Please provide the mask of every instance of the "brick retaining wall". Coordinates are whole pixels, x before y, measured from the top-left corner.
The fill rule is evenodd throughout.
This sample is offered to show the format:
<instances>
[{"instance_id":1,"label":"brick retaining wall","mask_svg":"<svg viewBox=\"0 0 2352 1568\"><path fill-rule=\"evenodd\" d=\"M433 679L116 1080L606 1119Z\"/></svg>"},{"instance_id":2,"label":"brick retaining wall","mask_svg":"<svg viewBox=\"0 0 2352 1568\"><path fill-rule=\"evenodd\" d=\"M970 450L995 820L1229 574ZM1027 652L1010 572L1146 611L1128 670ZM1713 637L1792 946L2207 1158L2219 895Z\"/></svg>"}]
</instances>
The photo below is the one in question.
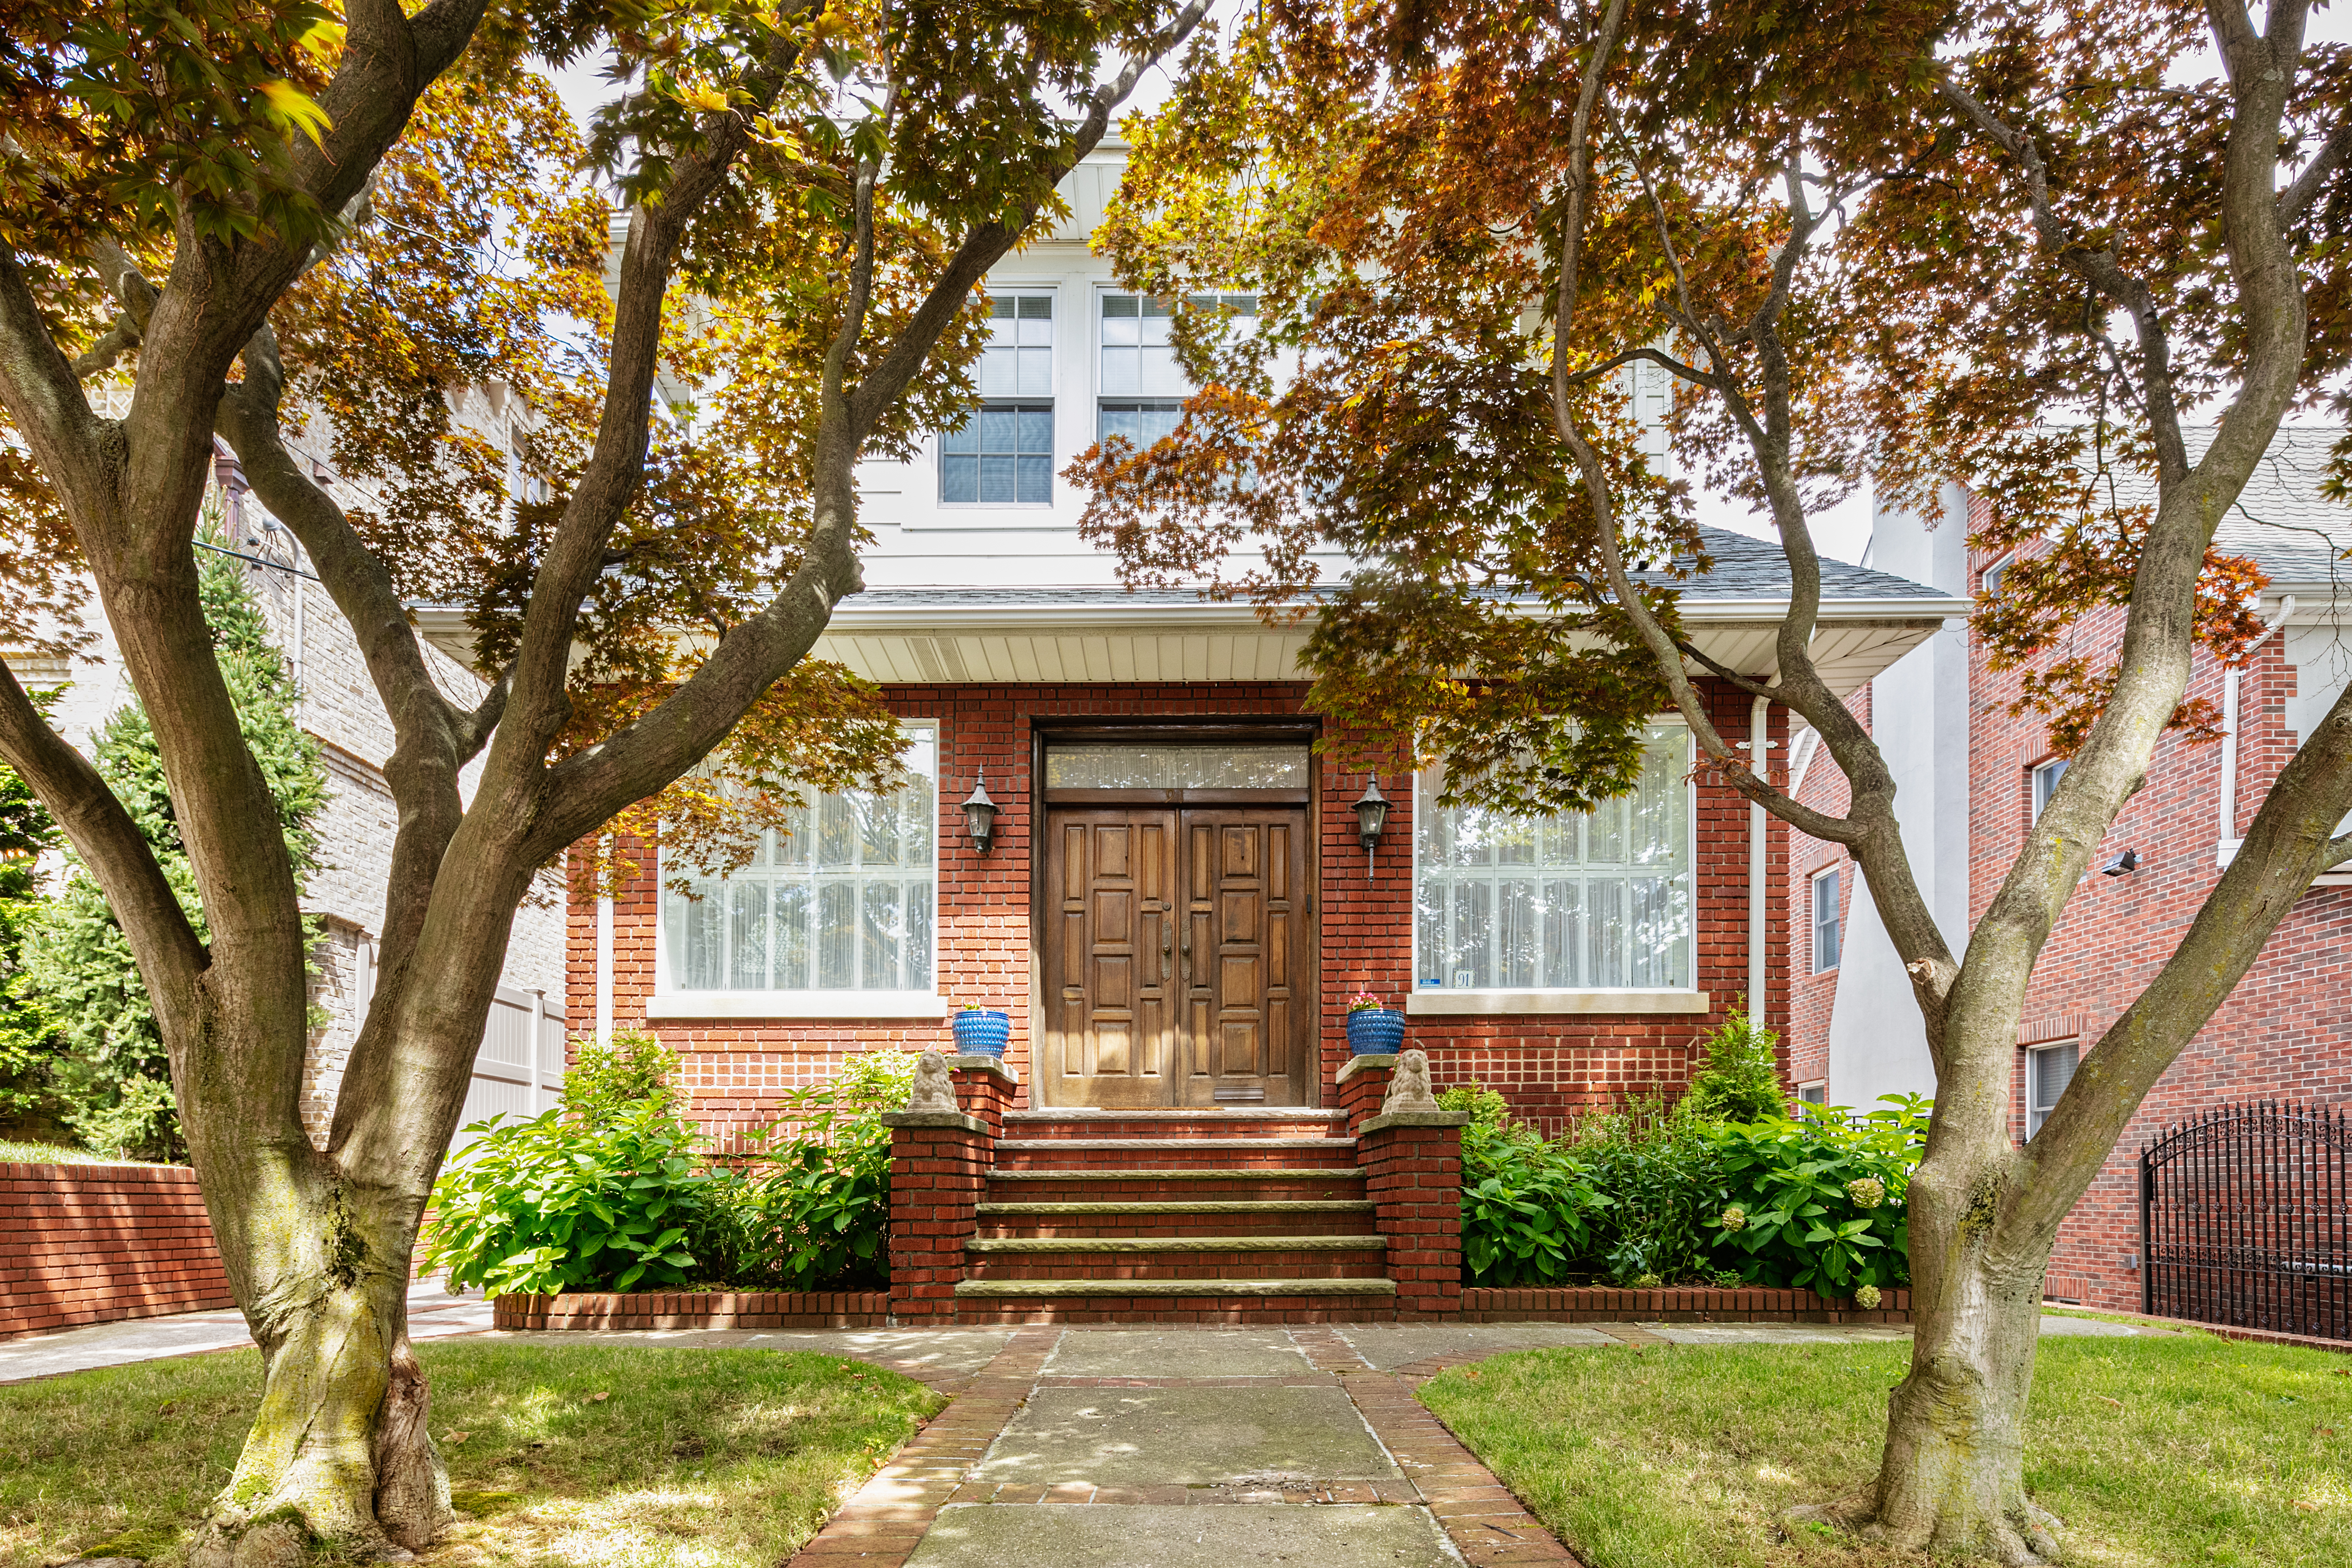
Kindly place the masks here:
<instances>
[{"instance_id":1,"label":"brick retaining wall","mask_svg":"<svg viewBox=\"0 0 2352 1568\"><path fill-rule=\"evenodd\" d=\"M1460 1293L1460 1317L1468 1321L1572 1321L1763 1322L1780 1321L1907 1324L1911 1320L1908 1289L1885 1290L1879 1309L1865 1310L1846 1300L1822 1297L1809 1290L1763 1289L1619 1289L1615 1288L1509 1289L1465 1287Z\"/></svg>"},{"instance_id":2,"label":"brick retaining wall","mask_svg":"<svg viewBox=\"0 0 2352 1568\"><path fill-rule=\"evenodd\" d=\"M722 1292L569 1293L553 1296L503 1295L493 1300L494 1327L503 1330L783 1329L836 1329L884 1327L889 1321L889 1298L886 1291L862 1292Z\"/></svg>"},{"instance_id":3,"label":"brick retaining wall","mask_svg":"<svg viewBox=\"0 0 2352 1568\"><path fill-rule=\"evenodd\" d=\"M235 1306L194 1175L188 1168L80 1164L0 1163L0 1340L89 1324Z\"/></svg>"}]
</instances>

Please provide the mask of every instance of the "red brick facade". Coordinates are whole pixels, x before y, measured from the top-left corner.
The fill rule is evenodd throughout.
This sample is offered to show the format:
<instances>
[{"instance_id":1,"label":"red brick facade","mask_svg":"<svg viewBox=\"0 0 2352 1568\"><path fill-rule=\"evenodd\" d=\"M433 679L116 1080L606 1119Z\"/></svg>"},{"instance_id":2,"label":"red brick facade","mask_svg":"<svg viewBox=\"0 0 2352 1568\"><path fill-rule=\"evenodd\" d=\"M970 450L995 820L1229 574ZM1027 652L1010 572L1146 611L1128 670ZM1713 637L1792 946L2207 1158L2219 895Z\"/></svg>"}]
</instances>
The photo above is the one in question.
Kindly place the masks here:
<instances>
[{"instance_id":1,"label":"red brick facade","mask_svg":"<svg viewBox=\"0 0 2352 1568\"><path fill-rule=\"evenodd\" d=\"M1062 716L1155 720L1300 715L1303 684L1141 684L887 687L885 695L895 712L939 723L942 828L939 847L938 985L947 997L1003 1007L1013 1017L1008 1058L1028 1094L1034 980L1032 906L1035 800L1030 769L1036 721ZM1748 809L1732 792L1701 775L1697 788L1696 984L1712 1002L1708 1015L1414 1016L1408 1042L1427 1051L1439 1086L1475 1078L1505 1094L1520 1114L1553 1131L1577 1110L1653 1087L1671 1092L1686 1080L1693 1049L1747 989ZM1381 788L1395 804L1370 879L1351 806L1365 776L1319 756L1315 789L1322 1104L1334 1104L1332 1081L1345 1057L1344 1003L1360 989L1399 999L1411 985L1412 793L1407 775L1382 773ZM650 1029L682 1056L697 1116L714 1131L748 1129L769 1120L782 1090L824 1078L845 1054L879 1047L944 1047L949 1033L942 1022L845 1019L654 1020ZM656 880L650 868L614 901L612 973L614 1027L642 1027L654 985ZM1768 833L1768 1020L1788 995L1786 835ZM568 995L597 995L596 909L584 902L572 909ZM982 772L1000 809L991 854L976 856L955 807ZM1721 687L1711 694L1715 721L1730 734L1747 735L1748 699Z\"/></svg>"},{"instance_id":2,"label":"red brick facade","mask_svg":"<svg viewBox=\"0 0 2352 1568\"><path fill-rule=\"evenodd\" d=\"M2352 888L2320 886L2304 895L2281 923L2252 970L2150 1094L2098 1178L2059 1233L2046 1289L2050 1297L2122 1310L2141 1309L2137 1153L2159 1131L2209 1107L2263 1098L2341 1104L2352 1097ZM2223 748L2168 734L2158 742L2144 789L2124 806L2040 958L2021 1021L2011 1096L2014 1137L2026 1138L2029 1049L2073 1040L2086 1054L2168 958L2218 878ZM1970 921L1981 916L2011 867L2032 820L2032 771L2052 754L2041 720L2010 714L2018 678L1989 669L1981 646L1971 647L1969 675ZM1809 878L1829 865L1841 866L1848 911L1857 875L1843 849L1794 834L1787 897L1795 924L1789 952L1797 972L1790 1022L1791 1075L1800 1083L1825 1077L1836 974L1811 974ZM2243 830L2297 743L2284 720L2298 676L2275 637L2245 660L2240 688L2236 835ZM2096 661L2115 649L2124 613L2112 608L2084 618L2067 650ZM1801 798L1825 810L1844 806L1844 781L1824 755L1809 771ZM2201 651L2194 661L2188 694L2222 709L2225 669ZM2098 871L2127 847L2137 851L2138 869L2112 878ZM1992 557L1972 557L1972 589Z\"/></svg>"},{"instance_id":3,"label":"red brick facade","mask_svg":"<svg viewBox=\"0 0 2352 1568\"><path fill-rule=\"evenodd\" d=\"M224 1310L234 1305L194 1172L184 1168L0 1163L0 1340L89 1324L194 1310Z\"/></svg>"},{"instance_id":4,"label":"red brick facade","mask_svg":"<svg viewBox=\"0 0 2352 1568\"><path fill-rule=\"evenodd\" d=\"M1787 831L1789 872L1787 904L1790 924L1787 951L1791 974L1783 1044L1791 1086L1821 1085L1829 1076L1829 1024L1837 994L1838 968L1816 968L1811 899L1813 879L1833 868L1839 874L1840 932L1848 931L1858 872L1848 849L1791 829ZM1818 741L1796 795L1800 804L1837 816L1845 814L1851 795L1843 774ZM1873 689L1865 685L1850 697L1847 703L1865 730L1871 726Z\"/></svg>"}]
</instances>

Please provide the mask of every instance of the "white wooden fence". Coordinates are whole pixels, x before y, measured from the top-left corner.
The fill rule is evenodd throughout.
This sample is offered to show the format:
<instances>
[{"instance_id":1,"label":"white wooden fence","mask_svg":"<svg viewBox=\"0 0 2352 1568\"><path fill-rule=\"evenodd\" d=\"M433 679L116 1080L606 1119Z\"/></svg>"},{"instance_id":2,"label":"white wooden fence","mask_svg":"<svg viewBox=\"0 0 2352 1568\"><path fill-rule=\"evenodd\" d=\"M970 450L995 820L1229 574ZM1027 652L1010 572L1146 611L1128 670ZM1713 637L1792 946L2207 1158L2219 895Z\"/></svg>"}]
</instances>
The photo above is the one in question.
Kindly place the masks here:
<instances>
[{"instance_id":1,"label":"white wooden fence","mask_svg":"<svg viewBox=\"0 0 2352 1568\"><path fill-rule=\"evenodd\" d=\"M501 1112L511 1121L532 1117L556 1104L565 1079L565 1017L561 1010L551 1006L541 994L519 991L500 985L489 1014L460 1121L460 1129ZM452 1143L453 1152L472 1142L461 1130Z\"/></svg>"}]
</instances>

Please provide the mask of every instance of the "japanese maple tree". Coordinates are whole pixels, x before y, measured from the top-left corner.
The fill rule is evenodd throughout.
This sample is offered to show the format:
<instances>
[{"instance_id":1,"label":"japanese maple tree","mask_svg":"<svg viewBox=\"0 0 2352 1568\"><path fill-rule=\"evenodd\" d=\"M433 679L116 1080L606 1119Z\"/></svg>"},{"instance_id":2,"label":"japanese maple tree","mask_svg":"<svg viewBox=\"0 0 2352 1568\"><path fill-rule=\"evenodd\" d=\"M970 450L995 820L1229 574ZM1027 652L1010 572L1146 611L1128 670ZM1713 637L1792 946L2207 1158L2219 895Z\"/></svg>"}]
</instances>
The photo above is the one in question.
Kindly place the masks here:
<instances>
[{"instance_id":1,"label":"japanese maple tree","mask_svg":"<svg viewBox=\"0 0 2352 1568\"><path fill-rule=\"evenodd\" d=\"M607 825L664 824L677 847L721 866L794 790L888 774L899 742L868 689L805 656L859 573L856 463L898 452L970 405L985 270L1062 210L1054 191L1152 62L1184 38L1205 8L1141 0L1026 0L1020 5L726 0L615 4L57 0L0 6L0 633L13 648L75 649L93 593L149 720L208 933L200 938L124 805L10 677L0 676L0 754L30 784L101 887L135 953L168 1054L181 1121L232 1286L265 1359L261 1407L195 1560L280 1561L300 1534L394 1558L430 1542L449 1510L403 1305L419 1217L457 1122L517 908L538 871ZM348 618L395 736L384 775L398 809L373 1000L345 1070L325 1147L314 1147L299 1113L309 1027L306 940L286 835L239 727L202 611L192 542L219 436ZM419 598L467 607L487 696L446 691L409 616ZM610 58L612 89L584 148L531 60ZM346 485L324 486L296 450L331 451ZM625 198L618 253L608 245L606 190ZM592 846L585 875L616 871Z\"/></svg>"},{"instance_id":2,"label":"japanese maple tree","mask_svg":"<svg viewBox=\"0 0 2352 1568\"><path fill-rule=\"evenodd\" d=\"M1507 809L1580 809L1631 784L1641 726L1664 708L1688 721L1704 767L1802 832L1851 847L1912 983L1938 1079L1932 1133L1909 1195L1916 1339L1874 1480L1816 1512L1898 1546L2037 1562L2055 1555L2053 1522L2024 1493L2021 1454L2042 1280L2053 1236L2141 1102L2321 870L2352 855L2352 692L2339 698L2267 794L2230 867L2144 993L2109 1026L2030 1145L2009 1133L2015 1035L2037 955L2165 731L2211 722L2183 693L2199 647L2230 655L2255 634L2252 564L2216 553L2213 532L2290 413L2336 405L2351 325L2340 258L2352 213L2347 50L2305 44L2308 4L1903 1L1550 5L1268 0L1224 47L1196 41L1179 93L1143 129L1107 240L1130 284L1180 301L1177 341L1202 389L1171 438L1087 454L1090 528L1140 581L1213 581L1284 614L1314 601L1315 702L1397 753L1450 757L1449 792ZM1870 476L1885 500L1935 513L1944 481L1962 481L1991 509L1976 543L2024 551L1979 623L2074 761L1961 952L1952 952L1913 879L1883 753L1811 658L1822 571L1809 521ZM1675 455L1769 515L1791 583L1771 680L1715 663L1679 634L1675 584L1707 564L1687 485L1651 461L1627 387L1633 370L1666 376ZM1695 680L1706 676L1787 708L1818 732L1852 789L1843 816L1806 808L1715 727ZM2066 633L2092 611L2123 617L2118 658L2079 657ZM1234 332L1210 292L1255 289L1256 331Z\"/></svg>"}]
</instances>

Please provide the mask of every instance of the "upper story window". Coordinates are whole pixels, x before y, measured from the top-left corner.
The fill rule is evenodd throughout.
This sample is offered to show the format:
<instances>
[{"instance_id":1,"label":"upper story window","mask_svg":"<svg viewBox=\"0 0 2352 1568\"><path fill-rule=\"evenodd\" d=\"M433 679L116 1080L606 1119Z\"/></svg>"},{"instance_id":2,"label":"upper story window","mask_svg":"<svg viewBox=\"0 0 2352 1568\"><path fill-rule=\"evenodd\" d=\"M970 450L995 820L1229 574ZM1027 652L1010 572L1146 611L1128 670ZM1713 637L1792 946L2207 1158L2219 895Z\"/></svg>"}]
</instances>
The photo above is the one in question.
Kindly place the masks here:
<instances>
[{"instance_id":1,"label":"upper story window","mask_svg":"<svg viewBox=\"0 0 2352 1568\"><path fill-rule=\"evenodd\" d=\"M941 436L940 500L951 504L1048 504L1052 501L1054 294L1012 291L991 297L992 340L982 353L978 376L982 405L961 427Z\"/></svg>"},{"instance_id":2,"label":"upper story window","mask_svg":"<svg viewBox=\"0 0 2352 1568\"><path fill-rule=\"evenodd\" d=\"M670 990L930 993L934 985L937 791L935 725L909 722L902 787L887 793L823 794L792 814L785 831L769 831L754 861L726 877L696 879L691 895L666 889L663 912Z\"/></svg>"},{"instance_id":3,"label":"upper story window","mask_svg":"<svg viewBox=\"0 0 2352 1568\"><path fill-rule=\"evenodd\" d=\"M1100 298L1098 439L1122 437L1142 448L1172 433L1181 417L1183 401L1193 388L1177 361L1171 337L1172 308L1168 302L1145 295L1105 293ZM1246 293L1192 296L1193 305L1217 308L1229 319L1255 318L1257 297Z\"/></svg>"},{"instance_id":4,"label":"upper story window","mask_svg":"<svg viewBox=\"0 0 2352 1568\"><path fill-rule=\"evenodd\" d=\"M2006 557L1984 568L1980 575L1980 586L1983 596L1988 600L1998 600L2001 595L2002 583L2014 557Z\"/></svg>"},{"instance_id":5,"label":"upper story window","mask_svg":"<svg viewBox=\"0 0 2352 1568\"><path fill-rule=\"evenodd\" d=\"M2071 1041L2027 1051L2027 1138L2037 1136L2074 1077L2079 1062L2079 1043Z\"/></svg>"},{"instance_id":6,"label":"upper story window","mask_svg":"<svg viewBox=\"0 0 2352 1568\"><path fill-rule=\"evenodd\" d=\"M1440 806L1444 769L1426 770L1418 780L1415 815L1415 985L1448 989L1690 989L1695 986L1694 921L1695 891L1690 736L1681 724L1657 724L1649 731L1640 781L1633 795L1605 803L1592 815L1512 816L1469 806Z\"/></svg>"},{"instance_id":7,"label":"upper story window","mask_svg":"<svg viewBox=\"0 0 2352 1568\"><path fill-rule=\"evenodd\" d=\"M1841 870L1835 867L1817 874L1811 880L1811 930L1812 933L1811 969L1816 974L1837 968L1840 961L1842 935L1841 905Z\"/></svg>"},{"instance_id":8,"label":"upper story window","mask_svg":"<svg viewBox=\"0 0 2352 1568\"><path fill-rule=\"evenodd\" d=\"M2070 765L2069 760L2061 758L2048 761L2035 766L2031 774L2032 804L2032 820L2037 821L2053 795L2059 783Z\"/></svg>"}]
</instances>

